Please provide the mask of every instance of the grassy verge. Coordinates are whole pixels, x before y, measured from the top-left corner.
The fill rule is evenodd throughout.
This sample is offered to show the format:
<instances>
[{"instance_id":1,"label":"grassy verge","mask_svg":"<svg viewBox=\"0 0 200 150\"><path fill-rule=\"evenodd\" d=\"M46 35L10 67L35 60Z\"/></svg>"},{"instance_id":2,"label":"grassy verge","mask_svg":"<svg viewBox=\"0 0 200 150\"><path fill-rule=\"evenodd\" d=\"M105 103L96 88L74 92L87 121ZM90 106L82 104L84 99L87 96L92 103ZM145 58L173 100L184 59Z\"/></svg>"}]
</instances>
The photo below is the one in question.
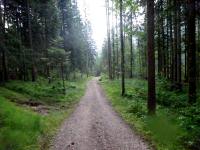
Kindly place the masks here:
<instances>
[{"instance_id":1,"label":"grassy verge","mask_svg":"<svg viewBox=\"0 0 200 150\"><path fill-rule=\"evenodd\" d=\"M75 105L83 94L86 86L87 78L79 79L75 81L66 81L66 94L63 94L62 82L58 80L54 81L49 85L47 80L41 79L35 83L30 82L14 81L9 82L4 86L0 87L0 150L27 150L47 149L51 140L57 129L60 125L63 120L72 112Z\"/></svg>"},{"instance_id":2,"label":"grassy verge","mask_svg":"<svg viewBox=\"0 0 200 150\"><path fill-rule=\"evenodd\" d=\"M163 81L159 81L157 84L157 101L158 99L157 115L154 117L149 117L147 114L146 104L147 94L147 85L146 81L140 80L134 80L126 79L126 96L121 98L120 93L120 81L118 80L110 81L103 76L101 79L101 84L105 91L107 96L114 108L131 127L139 133L143 135L156 149L161 150L179 150L188 149L199 150L198 139L199 141L199 130L198 123L200 115L199 106L187 106L187 96L184 88L182 92L174 91L170 91L167 87L167 82Z\"/></svg>"}]
</instances>

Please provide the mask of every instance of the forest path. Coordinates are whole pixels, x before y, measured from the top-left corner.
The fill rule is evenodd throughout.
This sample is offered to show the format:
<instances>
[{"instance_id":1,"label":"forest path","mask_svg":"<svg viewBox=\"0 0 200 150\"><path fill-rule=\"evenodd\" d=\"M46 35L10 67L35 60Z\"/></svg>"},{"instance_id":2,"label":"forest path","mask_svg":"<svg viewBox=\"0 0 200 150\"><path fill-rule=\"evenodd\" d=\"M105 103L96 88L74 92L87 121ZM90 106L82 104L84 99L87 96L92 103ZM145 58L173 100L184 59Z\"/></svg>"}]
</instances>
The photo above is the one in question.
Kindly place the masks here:
<instances>
[{"instance_id":1,"label":"forest path","mask_svg":"<svg viewBox=\"0 0 200 150\"><path fill-rule=\"evenodd\" d=\"M86 92L84 96L81 100L76 109L69 119L64 122L60 130L54 140L50 149L55 150L145 150L149 149L147 144L144 140L134 133L132 131L128 125L122 121L122 120L112 108L107 101L105 95L102 90L98 82L96 77L88 83Z\"/></svg>"}]
</instances>

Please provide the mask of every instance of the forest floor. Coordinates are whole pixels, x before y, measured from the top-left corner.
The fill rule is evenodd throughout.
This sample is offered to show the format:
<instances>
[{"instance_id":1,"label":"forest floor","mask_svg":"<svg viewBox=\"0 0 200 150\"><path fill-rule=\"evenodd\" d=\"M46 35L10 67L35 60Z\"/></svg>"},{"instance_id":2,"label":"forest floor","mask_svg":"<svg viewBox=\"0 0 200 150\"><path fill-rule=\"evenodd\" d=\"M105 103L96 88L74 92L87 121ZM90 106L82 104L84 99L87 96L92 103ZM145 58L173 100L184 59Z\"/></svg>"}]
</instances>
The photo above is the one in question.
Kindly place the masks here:
<instances>
[{"instance_id":1,"label":"forest floor","mask_svg":"<svg viewBox=\"0 0 200 150\"><path fill-rule=\"evenodd\" d=\"M0 86L0 150L37 150L41 149L44 150L48 149L50 142L58 129L62 123L73 111L76 105L84 94L86 87L87 81L91 79L84 77L82 78L77 75L77 79L72 79L65 81L66 90L64 94L63 91L62 81L55 77L49 85L48 80L41 77L38 78L37 82L11 81L8 82L4 85Z\"/></svg>"},{"instance_id":2,"label":"forest floor","mask_svg":"<svg viewBox=\"0 0 200 150\"><path fill-rule=\"evenodd\" d=\"M109 100L111 104L114 109L123 119L126 122L137 132L143 135L144 138L150 142L156 149L161 150L200 150L200 129L199 125L200 119L200 91L198 91L198 99L196 104L192 105L188 105L187 85L183 86L183 90L171 90L171 84L168 80L161 78L157 78L156 82L156 86L157 108L155 116L149 116L147 112L147 94L148 88L146 80L134 78L135 79L130 79L126 78L125 86L126 88L126 92L125 96L121 96L121 79L109 80L107 76L102 75L99 81L102 87L106 94L107 99Z\"/></svg>"},{"instance_id":3,"label":"forest floor","mask_svg":"<svg viewBox=\"0 0 200 150\"><path fill-rule=\"evenodd\" d=\"M64 122L60 130L54 140L53 139L51 150L72 150L76 149L83 150L88 150L92 149L101 150L129 149L134 150L145 150L150 149L147 142L137 134L133 132L129 126L125 123L122 120L109 104L107 100L103 91L98 83L97 78L95 78L88 83L85 95L81 100L81 101L74 112L69 119Z\"/></svg>"}]
</instances>

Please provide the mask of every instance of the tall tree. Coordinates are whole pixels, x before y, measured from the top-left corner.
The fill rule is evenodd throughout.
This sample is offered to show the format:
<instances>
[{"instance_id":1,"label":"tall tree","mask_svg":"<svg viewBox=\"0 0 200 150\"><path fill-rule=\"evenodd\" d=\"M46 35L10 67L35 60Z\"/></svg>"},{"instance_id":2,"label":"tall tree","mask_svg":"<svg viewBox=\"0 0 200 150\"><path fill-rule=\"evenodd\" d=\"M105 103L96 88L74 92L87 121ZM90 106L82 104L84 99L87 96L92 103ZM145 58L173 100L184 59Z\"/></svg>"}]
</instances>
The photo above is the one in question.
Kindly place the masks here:
<instances>
[{"instance_id":1,"label":"tall tree","mask_svg":"<svg viewBox=\"0 0 200 150\"><path fill-rule=\"evenodd\" d=\"M0 61L1 59L0 64L0 82L3 82L3 70L2 63L3 65L2 61L3 47L3 42L4 41L0 40L0 50L1 48L0 53ZM0 9L0 39L3 39L3 11L1 6ZM2 5L2 1L0 1L0 5Z\"/></svg>"},{"instance_id":2,"label":"tall tree","mask_svg":"<svg viewBox=\"0 0 200 150\"><path fill-rule=\"evenodd\" d=\"M116 56L115 51L115 35L114 20L114 0L112 0L112 78L114 79L115 78L116 68L116 60L115 59L116 57L115 54Z\"/></svg>"},{"instance_id":3,"label":"tall tree","mask_svg":"<svg viewBox=\"0 0 200 150\"><path fill-rule=\"evenodd\" d=\"M195 0L187 0L187 27L188 41L187 42L188 46L188 70L189 88L189 103L193 103L196 102L196 49L195 32Z\"/></svg>"},{"instance_id":4,"label":"tall tree","mask_svg":"<svg viewBox=\"0 0 200 150\"><path fill-rule=\"evenodd\" d=\"M121 51L121 95L124 96L125 94L125 66L124 62L125 64L124 59L124 41L123 26L123 14L122 16L123 12L123 4L122 0L120 0L120 35Z\"/></svg>"},{"instance_id":5,"label":"tall tree","mask_svg":"<svg viewBox=\"0 0 200 150\"><path fill-rule=\"evenodd\" d=\"M115 25L116 31L116 70L117 74L116 75L118 79L119 77L119 67L120 69L119 64L119 42L118 29L118 14L116 11L116 16L115 17L116 21Z\"/></svg>"},{"instance_id":6,"label":"tall tree","mask_svg":"<svg viewBox=\"0 0 200 150\"><path fill-rule=\"evenodd\" d=\"M173 51L173 70L174 68L173 74L174 72L173 77L173 85L176 85L177 81L177 2L176 0L172 1L174 2L174 8L173 6L174 10L173 11L174 15L173 13L174 19L173 17L174 25L174 41L173 46L174 44Z\"/></svg>"},{"instance_id":7,"label":"tall tree","mask_svg":"<svg viewBox=\"0 0 200 150\"><path fill-rule=\"evenodd\" d=\"M182 65L181 60L181 0L178 0L177 3L177 15L176 13L177 17L177 87L180 91L182 88L182 77L181 72L182 74L181 63Z\"/></svg>"},{"instance_id":8,"label":"tall tree","mask_svg":"<svg viewBox=\"0 0 200 150\"><path fill-rule=\"evenodd\" d=\"M130 78L133 78L133 32L132 34L133 30L132 32L133 28L133 12L131 11L133 11L131 8L130 22Z\"/></svg>"},{"instance_id":9,"label":"tall tree","mask_svg":"<svg viewBox=\"0 0 200 150\"><path fill-rule=\"evenodd\" d=\"M7 1L5 0L3 2L4 11L3 15L1 19L1 25L2 27L0 33L1 31L1 39L2 37L1 42L2 57L1 55L2 59L2 72L3 70L2 76L2 80L3 82L8 80L8 74L6 54L5 41L6 40L5 36L6 32L6 27L5 29L6 25L6 17L7 13L6 15L7 11Z\"/></svg>"},{"instance_id":10,"label":"tall tree","mask_svg":"<svg viewBox=\"0 0 200 150\"><path fill-rule=\"evenodd\" d=\"M32 63L32 80L33 82L36 81L36 73L35 58L35 52L33 48L32 34L32 30L31 17L30 1L28 0L26 0L26 11L27 15L28 27L28 32L29 48L31 49L32 61L31 59Z\"/></svg>"},{"instance_id":11,"label":"tall tree","mask_svg":"<svg viewBox=\"0 0 200 150\"><path fill-rule=\"evenodd\" d=\"M154 0L147 0L147 42L148 60L148 113L151 114L155 114L156 108L156 104L155 87L155 60L154 43Z\"/></svg>"},{"instance_id":12,"label":"tall tree","mask_svg":"<svg viewBox=\"0 0 200 150\"><path fill-rule=\"evenodd\" d=\"M111 50L111 46L110 31L110 11L109 4L109 0L106 0L106 13L107 27L107 33L108 47L108 67L109 79L112 79L112 65Z\"/></svg>"}]
</instances>

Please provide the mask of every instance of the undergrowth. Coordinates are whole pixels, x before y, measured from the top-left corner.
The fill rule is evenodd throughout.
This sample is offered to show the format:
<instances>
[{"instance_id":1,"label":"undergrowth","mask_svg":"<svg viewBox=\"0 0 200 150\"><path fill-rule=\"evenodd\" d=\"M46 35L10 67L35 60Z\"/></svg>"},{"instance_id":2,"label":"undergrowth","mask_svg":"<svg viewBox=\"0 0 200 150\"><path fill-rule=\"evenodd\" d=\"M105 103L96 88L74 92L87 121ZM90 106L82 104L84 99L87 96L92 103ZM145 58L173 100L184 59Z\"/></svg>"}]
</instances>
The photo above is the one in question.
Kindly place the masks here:
<instances>
[{"instance_id":1,"label":"undergrowth","mask_svg":"<svg viewBox=\"0 0 200 150\"><path fill-rule=\"evenodd\" d=\"M58 79L49 84L47 80L41 78L41 79L34 83L30 82L16 81L11 81L0 87L0 150L27 150L48 149L51 140L57 129L60 125L63 120L72 112L75 105L83 94L86 86L86 81L89 79L84 78L71 81L65 81L66 90L64 95L63 90L62 82ZM29 102L37 103L48 108L48 114L45 115L34 111L31 107L24 105Z\"/></svg>"},{"instance_id":2,"label":"undergrowth","mask_svg":"<svg viewBox=\"0 0 200 150\"><path fill-rule=\"evenodd\" d=\"M151 144L160 150L181 150L185 149L198 150L200 149L200 107L199 102L191 106L187 104L187 90L185 86L182 91L171 91L169 86L169 82L163 79L157 81L157 111L156 116L152 117L147 115L147 82L144 80L126 79L126 95L123 97L120 96L120 80L114 80L110 81L104 76L100 79L103 87L109 99L116 110L122 117L126 121L136 130L141 134L142 133L145 138L150 141Z\"/></svg>"}]
</instances>

